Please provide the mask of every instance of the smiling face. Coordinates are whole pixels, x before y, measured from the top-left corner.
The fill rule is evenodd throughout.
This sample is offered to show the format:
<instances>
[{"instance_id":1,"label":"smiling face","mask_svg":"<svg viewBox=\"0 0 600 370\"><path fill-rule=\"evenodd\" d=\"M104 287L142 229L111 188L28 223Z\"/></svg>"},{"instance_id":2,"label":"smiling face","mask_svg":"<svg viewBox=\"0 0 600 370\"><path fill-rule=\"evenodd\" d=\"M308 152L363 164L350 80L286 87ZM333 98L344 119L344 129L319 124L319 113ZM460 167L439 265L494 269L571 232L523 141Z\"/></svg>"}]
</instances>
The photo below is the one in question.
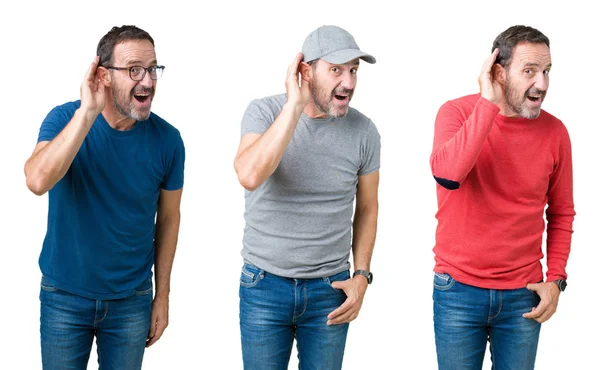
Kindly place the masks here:
<instances>
[{"instance_id":1,"label":"smiling face","mask_svg":"<svg viewBox=\"0 0 600 370\"><path fill-rule=\"evenodd\" d=\"M549 74L551 66L550 48L545 44L541 43L532 43L524 42L516 45L513 50L512 60L509 67L505 70L504 93L504 98L501 104L501 114L511 117L519 116L530 119L534 119L538 117L541 111L541 105L545 97L549 84Z\"/></svg>"},{"instance_id":2,"label":"smiling face","mask_svg":"<svg viewBox=\"0 0 600 370\"><path fill-rule=\"evenodd\" d=\"M313 104L321 116L343 117L347 114L350 100L352 98L357 81L357 72L359 64L359 58L344 64L331 64L322 59L316 61L312 68L313 70L311 88Z\"/></svg>"},{"instance_id":3,"label":"smiling face","mask_svg":"<svg viewBox=\"0 0 600 370\"><path fill-rule=\"evenodd\" d=\"M130 78L129 70L119 70L109 69L111 76L111 85L113 96L113 102L118 113L125 118L140 121L146 120L150 116L151 103L155 93L156 81L150 78L150 74L146 72L144 78L139 81L135 81ZM147 40L129 40L115 45L113 56L112 66L129 68L135 66L147 67L156 66L157 62L154 48L151 42Z\"/></svg>"}]
</instances>

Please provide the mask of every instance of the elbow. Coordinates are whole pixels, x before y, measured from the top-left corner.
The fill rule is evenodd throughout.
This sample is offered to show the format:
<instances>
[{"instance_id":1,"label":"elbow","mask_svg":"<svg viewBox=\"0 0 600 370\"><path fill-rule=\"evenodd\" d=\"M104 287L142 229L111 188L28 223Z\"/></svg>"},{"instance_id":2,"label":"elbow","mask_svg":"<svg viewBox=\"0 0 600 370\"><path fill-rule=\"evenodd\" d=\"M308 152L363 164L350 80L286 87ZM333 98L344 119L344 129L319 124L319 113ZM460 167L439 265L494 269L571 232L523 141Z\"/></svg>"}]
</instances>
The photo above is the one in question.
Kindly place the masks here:
<instances>
[{"instance_id":1,"label":"elbow","mask_svg":"<svg viewBox=\"0 0 600 370\"><path fill-rule=\"evenodd\" d=\"M455 190L459 189L460 185L460 181L453 180L443 177L436 176L435 174L439 172L439 165L437 162L435 155L432 155L430 159L430 167L434 178L437 183L444 188L448 190ZM448 171L442 171L447 174L448 174ZM455 177L451 175L450 177Z\"/></svg>"},{"instance_id":2,"label":"elbow","mask_svg":"<svg viewBox=\"0 0 600 370\"><path fill-rule=\"evenodd\" d=\"M443 187L449 190L455 190L459 189L460 185L459 181L455 181L439 177L438 177L434 175L435 176L433 176L437 183Z\"/></svg>"},{"instance_id":3,"label":"elbow","mask_svg":"<svg viewBox=\"0 0 600 370\"><path fill-rule=\"evenodd\" d=\"M40 196L46 193L49 189L47 182L44 178L44 174L37 171L29 166L29 161L25 165L24 171L26 179L26 185L29 190L35 195Z\"/></svg>"},{"instance_id":4,"label":"elbow","mask_svg":"<svg viewBox=\"0 0 600 370\"><path fill-rule=\"evenodd\" d=\"M238 172L238 180L241 185L247 190L249 191L253 191L257 189L260 185L260 184L256 176L248 175L240 175Z\"/></svg>"},{"instance_id":5,"label":"elbow","mask_svg":"<svg viewBox=\"0 0 600 370\"><path fill-rule=\"evenodd\" d=\"M26 176L26 184L29 190L34 194L38 196L41 196L47 192L48 190L44 185L43 181L37 176L30 175Z\"/></svg>"},{"instance_id":6,"label":"elbow","mask_svg":"<svg viewBox=\"0 0 600 370\"><path fill-rule=\"evenodd\" d=\"M261 184L257 176L254 171L250 171L244 168L237 157L234 162L234 166L237 176L239 182L245 189L249 191L253 191L257 189Z\"/></svg>"}]
</instances>

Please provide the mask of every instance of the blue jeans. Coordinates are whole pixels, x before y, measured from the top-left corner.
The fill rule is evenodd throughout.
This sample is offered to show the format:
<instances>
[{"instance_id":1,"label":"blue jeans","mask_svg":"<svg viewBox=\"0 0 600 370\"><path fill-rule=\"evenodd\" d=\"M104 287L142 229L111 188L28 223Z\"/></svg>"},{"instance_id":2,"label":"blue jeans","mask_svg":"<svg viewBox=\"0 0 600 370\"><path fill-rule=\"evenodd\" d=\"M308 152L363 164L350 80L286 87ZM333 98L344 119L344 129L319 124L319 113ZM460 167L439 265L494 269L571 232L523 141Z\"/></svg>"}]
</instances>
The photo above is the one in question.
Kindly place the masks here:
<instances>
[{"instance_id":1,"label":"blue jeans","mask_svg":"<svg viewBox=\"0 0 600 370\"><path fill-rule=\"evenodd\" d=\"M42 278L40 295L41 309L40 328L43 370L86 369L94 336L96 336L99 366L100 370L117 369L141 369L146 340L150 325L151 304L153 297L153 291L151 277L136 290L134 295L123 299L98 301L65 292L54 287L46 279Z\"/></svg>"},{"instance_id":2,"label":"blue jeans","mask_svg":"<svg viewBox=\"0 0 600 370\"><path fill-rule=\"evenodd\" d=\"M479 288L460 283L447 274L436 273L434 277L434 322L437 357L440 370L481 370L487 343L489 340L493 370L525 370L534 369L535 360L541 324L532 319L526 319L521 316L538 305L540 300L536 293L525 288L512 290L496 290Z\"/></svg>"},{"instance_id":3,"label":"blue jeans","mask_svg":"<svg viewBox=\"0 0 600 370\"><path fill-rule=\"evenodd\" d=\"M239 294L240 300L240 323L244 370L287 370L294 338L296 338L300 369L305 370L341 369L347 333L349 324L327 325L327 315L340 306L347 299L344 292L331 287L332 281L342 281L350 278L349 271L344 271L329 277L314 279L298 279L286 278L271 274L250 264L245 264L242 269Z\"/></svg>"}]
</instances>

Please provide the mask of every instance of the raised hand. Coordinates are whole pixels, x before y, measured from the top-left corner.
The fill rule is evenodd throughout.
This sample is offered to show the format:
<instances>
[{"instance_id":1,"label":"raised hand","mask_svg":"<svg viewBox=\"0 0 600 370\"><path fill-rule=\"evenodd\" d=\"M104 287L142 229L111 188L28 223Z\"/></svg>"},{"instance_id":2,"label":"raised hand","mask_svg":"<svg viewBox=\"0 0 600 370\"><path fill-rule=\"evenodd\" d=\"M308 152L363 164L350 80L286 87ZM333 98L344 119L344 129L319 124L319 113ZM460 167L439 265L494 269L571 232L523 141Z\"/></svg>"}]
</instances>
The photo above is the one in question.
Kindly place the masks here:
<instances>
[{"instance_id":1,"label":"raised hand","mask_svg":"<svg viewBox=\"0 0 600 370\"><path fill-rule=\"evenodd\" d=\"M299 70L299 66L303 58L303 53L298 53L288 68L286 82L285 82L288 99L289 102L302 109L310 102L311 93L309 85L309 81L305 79L305 78Z\"/></svg>"},{"instance_id":2,"label":"raised hand","mask_svg":"<svg viewBox=\"0 0 600 370\"><path fill-rule=\"evenodd\" d=\"M478 82L479 82L481 96L487 99L493 103L497 104L501 101L503 93L502 87L498 81L494 79L493 69L494 63L499 52L499 49L496 48L487 60L485 61L480 74Z\"/></svg>"},{"instance_id":3,"label":"raised hand","mask_svg":"<svg viewBox=\"0 0 600 370\"><path fill-rule=\"evenodd\" d=\"M81 101L81 108L87 113L91 114L94 118L101 113L104 108L106 100L106 87L100 80L97 75L97 71L99 63L99 56L96 56L86 73L80 89Z\"/></svg>"}]
</instances>

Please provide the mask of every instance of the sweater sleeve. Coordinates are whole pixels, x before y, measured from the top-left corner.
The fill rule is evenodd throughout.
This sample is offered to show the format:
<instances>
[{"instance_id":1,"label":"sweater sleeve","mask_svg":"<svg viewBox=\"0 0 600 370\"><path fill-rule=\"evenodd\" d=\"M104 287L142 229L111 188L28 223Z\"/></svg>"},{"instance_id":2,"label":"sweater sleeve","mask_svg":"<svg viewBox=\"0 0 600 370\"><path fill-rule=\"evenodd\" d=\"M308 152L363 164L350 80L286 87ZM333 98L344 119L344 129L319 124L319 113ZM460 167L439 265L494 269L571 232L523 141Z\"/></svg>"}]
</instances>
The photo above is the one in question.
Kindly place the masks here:
<instances>
[{"instance_id":1,"label":"sweater sleeve","mask_svg":"<svg viewBox=\"0 0 600 370\"><path fill-rule=\"evenodd\" d=\"M461 107L454 101L449 101L441 107L436 118L433 149L430 161L433 176L440 185L450 190L457 190L476 163L482 148L493 126L494 120L500 110L496 105L484 98L480 97L475 104L472 113L467 115Z\"/></svg>"},{"instance_id":2,"label":"sweater sleeve","mask_svg":"<svg viewBox=\"0 0 600 370\"><path fill-rule=\"evenodd\" d=\"M547 272L547 281L553 281L559 279L566 279L567 275L565 270L570 251L572 231L572 225L575 215L573 199L572 166L571 145L568 133L565 127L561 122L560 138L558 148L558 152L553 171L550 178L548 192L548 206L546 211L547 225L547 244L546 248L548 269Z\"/></svg>"}]
</instances>

